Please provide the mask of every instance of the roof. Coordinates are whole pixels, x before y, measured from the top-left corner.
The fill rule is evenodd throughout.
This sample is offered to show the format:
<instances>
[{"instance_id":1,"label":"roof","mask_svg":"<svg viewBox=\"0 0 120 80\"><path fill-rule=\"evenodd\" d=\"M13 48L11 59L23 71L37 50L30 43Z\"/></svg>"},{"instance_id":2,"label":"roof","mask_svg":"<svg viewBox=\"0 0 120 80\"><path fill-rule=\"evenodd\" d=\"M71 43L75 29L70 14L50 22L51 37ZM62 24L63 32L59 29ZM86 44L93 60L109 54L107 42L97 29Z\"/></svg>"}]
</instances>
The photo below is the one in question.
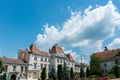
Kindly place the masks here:
<instances>
[{"instance_id":1,"label":"roof","mask_svg":"<svg viewBox=\"0 0 120 80\"><path fill-rule=\"evenodd\" d=\"M89 67L89 65L85 63L79 63L75 62L75 66L83 67L81 66L85 67Z\"/></svg>"},{"instance_id":2,"label":"roof","mask_svg":"<svg viewBox=\"0 0 120 80\"><path fill-rule=\"evenodd\" d=\"M64 53L64 50L57 44L56 44L48 51L51 53Z\"/></svg>"},{"instance_id":3,"label":"roof","mask_svg":"<svg viewBox=\"0 0 120 80\"><path fill-rule=\"evenodd\" d=\"M74 61L74 60L71 54L69 52L67 55L68 60Z\"/></svg>"},{"instance_id":4,"label":"roof","mask_svg":"<svg viewBox=\"0 0 120 80\"><path fill-rule=\"evenodd\" d=\"M38 49L35 44L34 44L30 45L30 46L28 50L33 53L39 55L45 56L49 56L48 52L45 52Z\"/></svg>"},{"instance_id":5,"label":"roof","mask_svg":"<svg viewBox=\"0 0 120 80\"><path fill-rule=\"evenodd\" d=\"M4 62L12 62L21 63L25 63L21 60L20 60L12 58L0 57L0 61L1 60Z\"/></svg>"},{"instance_id":6,"label":"roof","mask_svg":"<svg viewBox=\"0 0 120 80\"><path fill-rule=\"evenodd\" d=\"M100 58L101 61L105 61L112 60L112 58L118 55L119 53L120 55L120 48L118 49L108 50L106 51L94 53L92 54Z\"/></svg>"}]
</instances>

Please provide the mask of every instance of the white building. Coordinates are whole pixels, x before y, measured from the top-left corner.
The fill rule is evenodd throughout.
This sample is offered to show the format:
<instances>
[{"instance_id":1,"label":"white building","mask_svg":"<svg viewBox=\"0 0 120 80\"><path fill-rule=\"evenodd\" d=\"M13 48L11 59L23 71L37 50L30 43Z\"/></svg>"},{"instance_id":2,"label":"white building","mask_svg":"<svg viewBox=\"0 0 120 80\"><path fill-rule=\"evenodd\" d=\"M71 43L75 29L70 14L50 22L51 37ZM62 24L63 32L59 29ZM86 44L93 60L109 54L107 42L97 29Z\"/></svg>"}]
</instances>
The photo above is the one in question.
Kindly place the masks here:
<instances>
[{"instance_id":1,"label":"white building","mask_svg":"<svg viewBox=\"0 0 120 80\"><path fill-rule=\"evenodd\" d=\"M69 53L64 53L64 51L60 46L56 44L50 49L49 48L49 52L42 51L37 48L35 44L33 44L25 50L18 50L18 59L13 59L13 62L11 57L11 59L5 58L0 58L5 66L5 68L7 64L7 67L6 72L10 74L15 75L13 76L16 80L20 78L28 80L36 80L40 79L42 69L45 67L46 67L47 78L48 78L48 74L51 68L53 67L57 70L58 65L61 64L63 65L64 63L64 61L67 65L68 70L72 69L70 68L72 67L75 73L76 72L80 72L80 66L81 68L80 64L76 63L73 58L71 54ZM10 75L8 80L12 77ZM88 67L88 65L86 66L85 64L85 67ZM18 75L19 73L19 77L17 77ZM77 70L76 68L77 66ZM15 71L14 69L15 67Z\"/></svg>"},{"instance_id":2,"label":"white building","mask_svg":"<svg viewBox=\"0 0 120 80\"><path fill-rule=\"evenodd\" d=\"M115 66L115 60L118 60L119 65L120 63L120 49L114 49L112 50L106 50L102 52L98 52L93 54L94 55L98 57L99 57L102 62L101 65L100 65L103 71L103 75L107 75L110 70Z\"/></svg>"}]
</instances>

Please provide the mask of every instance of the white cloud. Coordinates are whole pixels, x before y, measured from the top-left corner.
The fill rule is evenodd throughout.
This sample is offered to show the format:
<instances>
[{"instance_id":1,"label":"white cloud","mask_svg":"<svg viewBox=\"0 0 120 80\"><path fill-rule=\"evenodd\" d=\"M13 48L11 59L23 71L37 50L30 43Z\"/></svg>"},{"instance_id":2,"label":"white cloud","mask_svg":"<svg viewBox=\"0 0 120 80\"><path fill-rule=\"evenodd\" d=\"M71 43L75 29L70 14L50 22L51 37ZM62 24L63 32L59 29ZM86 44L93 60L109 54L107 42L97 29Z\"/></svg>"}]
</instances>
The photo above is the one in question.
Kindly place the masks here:
<instances>
[{"instance_id":1,"label":"white cloud","mask_svg":"<svg viewBox=\"0 0 120 80\"><path fill-rule=\"evenodd\" d=\"M58 41L61 44L65 46L74 47L82 47L86 50L85 52L86 54L90 54L94 51L102 50L101 49L102 45L104 40L115 35L114 33L115 31L115 27L120 27L120 14L117 9L112 2L113 1L109 1L106 5L102 6L97 6L97 7L93 9L92 6L90 6L86 9L85 9L83 13L81 15L81 11L71 12L71 17L63 23L63 24L60 30L56 28L58 27L57 26L53 26L45 25L45 29L44 34L38 34L35 43L41 48L39 49L47 50L54 44ZM75 56L77 54L76 52ZM68 8L70 8L69 6Z\"/></svg>"},{"instance_id":2,"label":"white cloud","mask_svg":"<svg viewBox=\"0 0 120 80\"><path fill-rule=\"evenodd\" d=\"M112 43L111 42L108 46L109 49L113 49L120 48L120 38L115 38Z\"/></svg>"}]
</instances>

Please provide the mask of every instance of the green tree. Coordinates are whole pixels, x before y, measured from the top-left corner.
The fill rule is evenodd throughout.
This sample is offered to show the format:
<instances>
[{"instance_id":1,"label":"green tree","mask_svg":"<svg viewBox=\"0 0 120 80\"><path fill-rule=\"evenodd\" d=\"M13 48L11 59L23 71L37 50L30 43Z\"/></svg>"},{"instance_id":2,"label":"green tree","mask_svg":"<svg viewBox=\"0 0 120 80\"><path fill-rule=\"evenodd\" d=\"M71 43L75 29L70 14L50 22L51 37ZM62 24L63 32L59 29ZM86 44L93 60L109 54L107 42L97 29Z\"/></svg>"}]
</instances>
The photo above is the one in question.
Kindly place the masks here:
<instances>
[{"instance_id":1,"label":"green tree","mask_svg":"<svg viewBox=\"0 0 120 80\"><path fill-rule=\"evenodd\" d=\"M6 77L6 73L4 73L3 78L3 80L7 80Z\"/></svg>"},{"instance_id":2,"label":"green tree","mask_svg":"<svg viewBox=\"0 0 120 80\"><path fill-rule=\"evenodd\" d=\"M86 77L89 77L90 75L90 71L88 67L87 66L86 73Z\"/></svg>"},{"instance_id":3,"label":"green tree","mask_svg":"<svg viewBox=\"0 0 120 80\"><path fill-rule=\"evenodd\" d=\"M114 71L115 75L117 78L120 77L120 67L116 64L114 68Z\"/></svg>"},{"instance_id":4,"label":"green tree","mask_svg":"<svg viewBox=\"0 0 120 80\"><path fill-rule=\"evenodd\" d=\"M1 74L4 70L4 67L2 61L0 59L0 72Z\"/></svg>"},{"instance_id":5,"label":"green tree","mask_svg":"<svg viewBox=\"0 0 120 80\"><path fill-rule=\"evenodd\" d=\"M90 58L90 75L94 75L101 76L102 74L102 68L100 66L101 62L100 58L94 55L93 54Z\"/></svg>"},{"instance_id":6,"label":"green tree","mask_svg":"<svg viewBox=\"0 0 120 80\"><path fill-rule=\"evenodd\" d=\"M63 75L64 73L63 77L65 80L69 80L70 78L70 73L67 68L66 63L64 60L63 71Z\"/></svg>"},{"instance_id":7,"label":"green tree","mask_svg":"<svg viewBox=\"0 0 120 80\"><path fill-rule=\"evenodd\" d=\"M70 72L70 77L73 78L74 77L73 68L72 66Z\"/></svg>"},{"instance_id":8,"label":"green tree","mask_svg":"<svg viewBox=\"0 0 120 80\"><path fill-rule=\"evenodd\" d=\"M41 74L41 80L46 80L46 68L43 68Z\"/></svg>"},{"instance_id":9,"label":"green tree","mask_svg":"<svg viewBox=\"0 0 120 80\"><path fill-rule=\"evenodd\" d=\"M56 71L53 66L49 74L49 78L51 78L55 80L57 76Z\"/></svg>"},{"instance_id":10,"label":"green tree","mask_svg":"<svg viewBox=\"0 0 120 80\"><path fill-rule=\"evenodd\" d=\"M80 78L84 78L85 76L85 75L83 67L81 67L80 70Z\"/></svg>"},{"instance_id":11,"label":"green tree","mask_svg":"<svg viewBox=\"0 0 120 80\"><path fill-rule=\"evenodd\" d=\"M63 77L62 65L61 64L59 65L58 66L57 74L58 80L61 80Z\"/></svg>"},{"instance_id":12,"label":"green tree","mask_svg":"<svg viewBox=\"0 0 120 80\"><path fill-rule=\"evenodd\" d=\"M120 77L120 69L118 59L116 59L115 62L114 71L115 75L117 78Z\"/></svg>"}]
</instances>

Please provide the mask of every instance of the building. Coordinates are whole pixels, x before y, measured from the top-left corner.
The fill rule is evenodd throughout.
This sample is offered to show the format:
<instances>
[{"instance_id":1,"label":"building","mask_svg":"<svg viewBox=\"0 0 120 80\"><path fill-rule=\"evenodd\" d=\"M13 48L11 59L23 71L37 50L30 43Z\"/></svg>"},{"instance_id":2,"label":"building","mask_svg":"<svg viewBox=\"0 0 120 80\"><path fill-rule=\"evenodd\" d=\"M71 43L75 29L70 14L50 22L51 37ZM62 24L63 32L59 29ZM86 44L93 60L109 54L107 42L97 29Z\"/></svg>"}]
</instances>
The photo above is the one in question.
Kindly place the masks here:
<instances>
[{"instance_id":1,"label":"building","mask_svg":"<svg viewBox=\"0 0 120 80\"><path fill-rule=\"evenodd\" d=\"M3 57L5 58L0 57L0 61L1 59L5 67L5 70L7 73L6 72L7 76L7 80L10 80L11 78L15 80L17 80L21 78L23 79L27 79L27 73L26 75L27 71L27 67L29 67L26 65L28 64L22 61L17 59L9 58Z\"/></svg>"},{"instance_id":2,"label":"building","mask_svg":"<svg viewBox=\"0 0 120 80\"><path fill-rule=\"evenodd\" d=\"M94 53L92 54L100 58L101 62L102 62L101 65L100 65L103 71L103 75L107 75L110 70L115 66L115 60L118 60L119 65L120 63L120 48L118 49L108 50L105 46L105 50L101 52Z\"/></svg>"},{"instance_id":3,"label":"building","mask_svg":"<svg viewBox=\"0 0 120 80\"><path fill-rule=\"evenodd\" d=\"M64 63L66 63L67 69L70 70L72 66L74 72L80 72L80 68L81 66L88 67L88 65L83 64L81 65L75 62L71 54L69 53L65 53L63 49L57 44L53 45L53 46L50 50L49 48L49 52L46 52L38 49L35 44L33 44L31 45L26 49L24 50L18 50L18 59L7 58L3 57L5 58L0 58L5 66L7 74L8 74L8 80L12 78L17 79L15 80L21 79L32 80L36 80L40 79L42 69L45 67L46 67L47 79L49 78L48 75L48 74L52 68L52 67L57 70L57 68L59 64L64 65Z\"/></svg>"}]
</instances>

